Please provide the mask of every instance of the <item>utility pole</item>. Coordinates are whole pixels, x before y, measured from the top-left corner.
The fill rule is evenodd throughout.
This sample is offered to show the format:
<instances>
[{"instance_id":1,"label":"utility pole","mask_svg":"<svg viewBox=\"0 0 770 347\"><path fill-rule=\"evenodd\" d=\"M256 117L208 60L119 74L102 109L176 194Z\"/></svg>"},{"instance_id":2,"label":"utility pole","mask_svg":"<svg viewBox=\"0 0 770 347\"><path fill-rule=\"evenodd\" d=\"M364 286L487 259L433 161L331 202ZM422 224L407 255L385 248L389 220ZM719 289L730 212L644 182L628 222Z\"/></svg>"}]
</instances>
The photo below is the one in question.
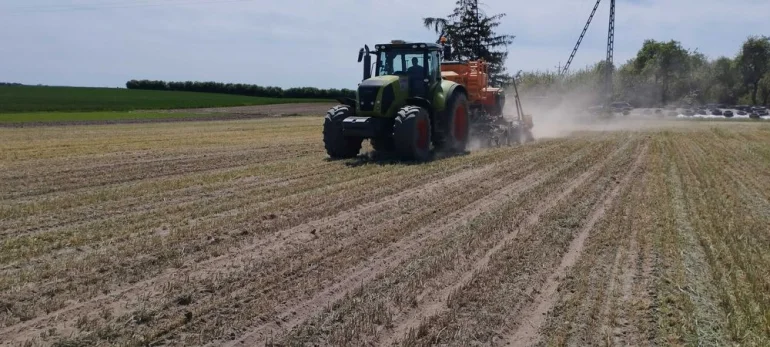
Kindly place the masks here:
<instances>
[{"instance_id":1,"label":"utility pole","mask_svg":"<svg viewBox=\"0 0 770 347\"><path fill-rule=\"evenodd\" d=\"M566 74L578 50L583 39L600 4L602 0L597 0L585 25L569 58L564 66L563 71L560 67L559 73L562 75Z\"/></svg>"},{"instance_id":2,"label":"utility pole","mask_svg":"<svg viewBox=\"0 0 770 347\"><path fill-rule=\"evenodd\" d=\"M603 94L605 103L611 102L613 95L613 84L612 80L613 76L614 64L615 10L616 0L610 0L610 9L606 57L604 71L604 87ZM602 0L596 0L595 4L577 41L569 58L564 66L559 68L559 75L565 76L575 56L597 10Z\"/></svg>"},{"instance_id":3,"label":"utility pole","mask_svg":"<svg viewBox=\"0 0 770 347\"><path fill-rule=\"evenodd\" d=\"M610 12L608 33L606 62L605 71L605 91L607 100L607 104L611 102L613 97L613 72L614 68L613 64L614 58L614 40L615 32L614 34L615 24L615 0L610 0Z\"/></svg>"},{"instance_id":4,"label":"utility pole","mask_svg":"<svg viewBox=\"0 0 770 347\"><path fill-rule=\"evenodd\" d=\"M478 0L474 0L475 9L476 15L476 47L476 58L479 59L481 58L481 46L480 25L480 17L479 13Z\"/></svg>"}]
</instances>

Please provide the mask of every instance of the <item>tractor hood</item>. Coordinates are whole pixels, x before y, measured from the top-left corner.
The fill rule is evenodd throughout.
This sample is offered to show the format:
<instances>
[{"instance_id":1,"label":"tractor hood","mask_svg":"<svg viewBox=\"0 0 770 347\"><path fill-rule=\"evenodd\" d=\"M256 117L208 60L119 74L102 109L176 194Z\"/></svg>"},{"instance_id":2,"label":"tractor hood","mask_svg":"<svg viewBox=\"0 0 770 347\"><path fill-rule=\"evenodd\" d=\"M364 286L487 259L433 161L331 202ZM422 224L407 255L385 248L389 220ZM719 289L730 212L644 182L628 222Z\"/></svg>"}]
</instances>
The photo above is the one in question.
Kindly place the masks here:
<instances>
[{"instance_id":1,"label":"tractor hood","mask_svg":"<svg viewBox=\"0 0 770 347\"><path fill-rule=\"evenodd\" d=\"M386 117L395 116L394 106L398 104L404 100L408 83L406 77L395 76L391 75L376 76L363 81L359 86L357 92L357 104L360 115L365 116Z\"/></svg>"},{"instance_id":2,"label":"tractor hood","mask_svg":"<svg viewBox=\"0 0 770 347\"><path fill-rule=\"evenodd\" d=\"M362 82L358 87L365 86L374 86L381 87L389 84L399 80L399 76L389 75L382 76L378 76L372 77Z\"/></svg>"}]
</instances>

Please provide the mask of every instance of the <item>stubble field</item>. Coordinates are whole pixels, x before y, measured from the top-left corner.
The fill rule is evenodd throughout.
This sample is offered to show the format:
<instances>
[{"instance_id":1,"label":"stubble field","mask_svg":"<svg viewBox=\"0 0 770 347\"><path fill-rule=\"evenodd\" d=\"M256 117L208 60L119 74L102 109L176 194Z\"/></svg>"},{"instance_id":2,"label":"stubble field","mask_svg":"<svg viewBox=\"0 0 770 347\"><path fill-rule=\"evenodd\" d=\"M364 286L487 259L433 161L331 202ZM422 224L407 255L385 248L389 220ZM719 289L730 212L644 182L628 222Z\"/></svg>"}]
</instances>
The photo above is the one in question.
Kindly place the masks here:
<instances>
[{"instance_id":1,"label":"stubble field","mask_svg":"<svg viewBox=\"0 0 770 347\"><path fill-rule=\"evenodd\" d=\"M269 119L0 129L0 344L11 346L101 346L408 345L492 346L729 345L762 346L770 342L770 125L747 123L672 122L608 131L587 131L510 148L487 149L417 165L362 158L340 161L328 161L323 151L319 117L290 117Z\"/></svg>"}]
</instances>

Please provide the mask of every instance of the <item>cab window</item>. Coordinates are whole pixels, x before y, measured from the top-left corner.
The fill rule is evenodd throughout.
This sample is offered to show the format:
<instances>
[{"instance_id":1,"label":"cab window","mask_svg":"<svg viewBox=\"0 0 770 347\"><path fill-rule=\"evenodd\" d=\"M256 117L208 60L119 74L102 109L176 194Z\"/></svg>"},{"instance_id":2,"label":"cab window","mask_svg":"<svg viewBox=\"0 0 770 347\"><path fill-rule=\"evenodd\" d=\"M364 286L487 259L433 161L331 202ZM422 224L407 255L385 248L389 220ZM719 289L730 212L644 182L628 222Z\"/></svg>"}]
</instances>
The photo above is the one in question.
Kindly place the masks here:
<instances>
[{"instance_id":1,"label":"cab window","mask_svg":"<svg viewBox=\"0 0 770 347\"><path fill-rule=\"evenodd\" d=\"M423 52L416 52L413 50L396 50L398 49L380 52L377 64L377 75L408 75L410 72L415 74L417 70L412 67L416 65L422 68L426 66ZM422 71L418 74L422 77Z\"/></svg>"},{"instance_id":2,"label":"cab window","mask_svg":"<svg viewBox=\"0 0 770 347\"><path fill-rule=\"evenodd\" d=\"M438 52L432 50L429 54L428 78L433 82L437 81L440 77L439 59Z\"/></svg>"}]
</instances>

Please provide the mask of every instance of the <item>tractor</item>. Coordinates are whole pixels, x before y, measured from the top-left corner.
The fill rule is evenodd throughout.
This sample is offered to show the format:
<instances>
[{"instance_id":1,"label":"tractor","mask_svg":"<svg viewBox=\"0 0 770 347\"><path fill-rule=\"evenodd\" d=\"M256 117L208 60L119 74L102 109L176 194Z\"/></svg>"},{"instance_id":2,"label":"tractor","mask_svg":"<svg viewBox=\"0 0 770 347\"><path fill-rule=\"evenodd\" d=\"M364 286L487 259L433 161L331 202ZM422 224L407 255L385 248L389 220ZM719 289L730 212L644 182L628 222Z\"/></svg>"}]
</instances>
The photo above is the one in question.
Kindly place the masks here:
<instances>
[{"instance_id":1,"label":"tractor","mask_svg":"<svg viewBox=\"0 0 770 347\"><path fill-rule=\"evenodd\" d=\"M478 136L499 144L531 140L531 121L520 112L516 120L509 120L502 116L505 98L501 89L488 87L486 63L482 61L454 62L446 60L451 54L451 47L433 43L411 43L400 40L394 40L387 44L377 44L373 51L366 45L359 51L358 62L363 62L363 80L358 86L355 98L338 98L340 104L330 109L325 117L323 129L323 139L328 156L336 159L356 157L360 152L363 140L369 139L376 152L396 152L401 159L423 161L429 158L433 150L445 152L466 152L472 137ZM521 111L520 102L516 94L517 112ZM377 60L372 65L372 55Z\"/></svg>"}]
</instances>

